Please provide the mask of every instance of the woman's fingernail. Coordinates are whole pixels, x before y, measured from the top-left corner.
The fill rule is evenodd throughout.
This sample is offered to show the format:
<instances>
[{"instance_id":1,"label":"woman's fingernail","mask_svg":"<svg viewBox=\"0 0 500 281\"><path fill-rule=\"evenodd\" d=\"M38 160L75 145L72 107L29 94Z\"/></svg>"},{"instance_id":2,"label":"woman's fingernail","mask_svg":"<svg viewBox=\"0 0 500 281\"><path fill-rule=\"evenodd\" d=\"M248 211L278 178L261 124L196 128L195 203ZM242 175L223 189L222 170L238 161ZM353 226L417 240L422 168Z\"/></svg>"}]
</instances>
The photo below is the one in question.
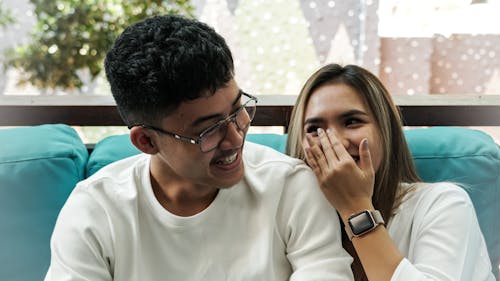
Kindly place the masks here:
<instances>
[{"instance_id":1,"label":"woman's fingernail","mask_svg":"<svg viewBox=\"0 0 500 281\"><path fill-rule=\"evenodd\" d=\"M363 141L362 148L363 146L363 149L367 150L368 148L368 139L365 138Z\"/></svg>"},{"instance_id":2,"label":"woman's fingernail","mask_svg":"<svg viewBox=\"0 0 500 281\"><path fill-rule=\"evenodd\" d=\"M317 131L318 135L322 135L324 132L325 131L321 128L318 128Z\"/></svg>"},{"instance_id":3,"label":"woman's fingernail","mask_svg":"<svg viewBox=\"0 0 500 281\"><path fill-rule=\"evenodd\" d=\"M327 134L330 134L332 131L329 127L326 131Z\"/></svg>"}]
</instances>

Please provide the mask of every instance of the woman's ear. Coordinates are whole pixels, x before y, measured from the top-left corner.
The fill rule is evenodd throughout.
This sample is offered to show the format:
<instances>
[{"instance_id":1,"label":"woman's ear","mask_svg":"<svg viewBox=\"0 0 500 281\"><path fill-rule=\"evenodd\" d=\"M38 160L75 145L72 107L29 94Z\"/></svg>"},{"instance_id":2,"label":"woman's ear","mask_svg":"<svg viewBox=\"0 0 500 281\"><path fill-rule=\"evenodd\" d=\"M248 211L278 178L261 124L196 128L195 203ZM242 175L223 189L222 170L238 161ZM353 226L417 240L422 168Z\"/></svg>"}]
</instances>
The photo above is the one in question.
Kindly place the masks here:
<instances>
[{"instance_id":1,"label":"woman's ear","mask_svg":"<svg viewBox=\"0 0 500 281\"><path fill-rule=\"evenodd\" d=\"M155 143L152 135L153 133L149 130L140 126L136 126L131 129L130 134L130 139L134 146L144 153L153 155L154 154L158 153L158 149Z\"/></svg>"}]
</instances>

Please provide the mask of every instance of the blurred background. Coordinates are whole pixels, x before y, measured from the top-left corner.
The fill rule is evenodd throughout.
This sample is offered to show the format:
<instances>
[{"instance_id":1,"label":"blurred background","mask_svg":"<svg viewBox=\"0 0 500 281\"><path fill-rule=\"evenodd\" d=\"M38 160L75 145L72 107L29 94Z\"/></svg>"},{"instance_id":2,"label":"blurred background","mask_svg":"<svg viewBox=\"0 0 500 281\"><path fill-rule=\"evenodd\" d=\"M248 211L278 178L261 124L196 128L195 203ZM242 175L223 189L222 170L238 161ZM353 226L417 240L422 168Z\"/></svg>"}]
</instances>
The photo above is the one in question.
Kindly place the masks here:
<instances>
[{"instance_id":1,"label":"blurred background","mask_svg":"<svg viewBox=\"0 0 500 281\"><path fill-rule=\"evenodd\" d=\"M109 0L105 1L43 0L0 0L0 97L12 95L80 96L111 95L102 70L102 60L107 49L124 26L150 15L166 13L178 13L195 17L209 24L225 37L233 52L236 70L236 79L243 90L256 95L296 95L309 75L322 65L332 62L361 65L378 75L394 96L414 96L424 98L433 95L467 96L500 95L500 0L467 1L461 0L336 0L253 0L129 1ZM77 128L85 142L95 142L108 135L127 132L124 127L84 127ZM480 127L496 139L500 140L500 127ZM261 128L256 130L271 131L274 128Z\"/></svg>"}]
</instances>

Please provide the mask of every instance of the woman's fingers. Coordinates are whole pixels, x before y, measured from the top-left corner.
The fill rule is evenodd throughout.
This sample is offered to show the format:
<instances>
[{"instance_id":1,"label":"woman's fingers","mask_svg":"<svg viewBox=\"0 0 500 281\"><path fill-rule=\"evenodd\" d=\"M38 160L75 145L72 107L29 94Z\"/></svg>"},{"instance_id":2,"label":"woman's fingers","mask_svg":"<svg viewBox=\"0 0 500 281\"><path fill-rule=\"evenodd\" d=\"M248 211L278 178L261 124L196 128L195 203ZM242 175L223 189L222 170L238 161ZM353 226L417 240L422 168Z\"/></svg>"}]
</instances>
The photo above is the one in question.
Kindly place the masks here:
<instances>
[{"instance_id":1,"label":"woman's fingers","mask_svg":"<svg viewBox=\"0 0 500 281\"><path fill-rule=\"evenodd\" d=\"M337 155L333 147L333 144L330 139L326 132L321 128L318 128L317 131L322 149L326 158L327 163L331 168L339 160Z\"/></svg>"},{"instance_id":2,"label":"woman's fingers","mask_svg":"<svg viewBox=\"0 0 500 281\"><path fill-rule=\"evenodd\" d=\"M364 138L361 142L359 146L360 164L360 168L366 173L370 172L369 173L373 174L374 173L373 168L373 166L369 149L368 139Z\"/></svg>"},{"instance_id":3,"label":"woman's fingers","mask_svg":"<svg viewBox=\"0 0 500 281\"><path fill-rule=\"evenodd\" d=\"M319 179L321 177L322 173L320 168L315 158L310 149L310 147L306 147L304 148L305 152L306 160L307 163Z\"/></svg>"},{"instance_id":4,"label":"woman's fingers","mask_svg":"<svg viewBox=\"0 0 500 281\"><path fill-rule=\"evenodd\" d=\"M347 151L340 139L335 133L333 130L327 130L327 137L328 137L331 144L333 150L337 157L339 161L353 159Z\"/></svg>"},{"instance_id":5,"label":"woman's fingers","mask_svg":"<svg viewBox=\"0 0 500 281\"><path fill-rule=\"evenodd\" d=\"M305 150L308 151L310 155L309 158L314 159L315 163L317 166L317 168L321 171L320 175L321 174L323 170L327 170L328 166L328 163L323 152L321 148L310 135L306 135L306 139L308 147L309 148Z\"/></svg>"}]
</instances>

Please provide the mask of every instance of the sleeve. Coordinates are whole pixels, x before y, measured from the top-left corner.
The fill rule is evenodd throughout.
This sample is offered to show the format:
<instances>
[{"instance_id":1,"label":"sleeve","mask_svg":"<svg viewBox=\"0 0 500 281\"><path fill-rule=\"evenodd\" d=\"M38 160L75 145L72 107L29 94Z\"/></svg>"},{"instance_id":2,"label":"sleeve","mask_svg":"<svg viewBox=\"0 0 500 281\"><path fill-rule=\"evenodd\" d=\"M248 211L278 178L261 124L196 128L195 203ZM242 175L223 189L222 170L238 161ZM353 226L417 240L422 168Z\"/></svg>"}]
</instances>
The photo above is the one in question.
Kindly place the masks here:
<instances>
[{"instance_id":1,"label":"sleeve","mask_svg":"<svg viewBox=\"0 0 500 281\"><path fill-rule=\"evenodd\" d=\"M306 165L300 165L287 179L278 211L278 226L287 250L287 257L292 267L293 272L289 280L297 281L308 280L353 280L351 268L352 257L342 248L340 224L337 213L323 195L312 171Z\"/></svg>"},{"instance_id":2,"label":"sleeve","mask_svg":"<svg viewBox=\"0 0 500 281\"><path fill-rule=\"evenodd\" d=\"M104 281L113 280L110 262L110 245L109 228L104 210L88 193L77 187L61 210L54 229L51 239L51 262L46 276L44 281Z\"/></svg>"},{"instance_id":3,"label":"sleeve","mask_svg":"<svg viewBox=\"0 0 500 281\"><path fill-rule=\"evenodd\" d=\"M472 203L466 192L454 184L442 183L438 185L427 187L431 189L424 196L417 207L413 222L410 240L410 253L398 266L390 281L457 280L494 280L485 244Z\"/></svg>"}]
</instances>

